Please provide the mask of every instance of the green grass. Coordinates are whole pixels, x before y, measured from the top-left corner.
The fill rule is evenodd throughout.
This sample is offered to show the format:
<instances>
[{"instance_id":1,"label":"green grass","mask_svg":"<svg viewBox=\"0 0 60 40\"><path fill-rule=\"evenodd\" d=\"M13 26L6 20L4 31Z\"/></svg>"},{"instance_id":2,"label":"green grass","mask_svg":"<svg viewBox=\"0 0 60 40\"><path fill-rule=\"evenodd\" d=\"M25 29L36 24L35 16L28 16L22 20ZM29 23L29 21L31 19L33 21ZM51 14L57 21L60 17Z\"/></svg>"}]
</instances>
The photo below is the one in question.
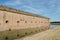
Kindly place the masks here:
<instances>
[{"instance_id":1,"label":"green grass","mask_svg":"<svg viewBox=\"0 0 60 40\"><path fill-rule=\"evenodd\" d=\"M0 32L0 40L13 40L19 38L30 35L43 31L45 31L40 29L42 28L31 28L33 29L29 28L28 29L24 29L14 30L9 31L9 30L4 31Z\"/></svg>"}]
</instances>

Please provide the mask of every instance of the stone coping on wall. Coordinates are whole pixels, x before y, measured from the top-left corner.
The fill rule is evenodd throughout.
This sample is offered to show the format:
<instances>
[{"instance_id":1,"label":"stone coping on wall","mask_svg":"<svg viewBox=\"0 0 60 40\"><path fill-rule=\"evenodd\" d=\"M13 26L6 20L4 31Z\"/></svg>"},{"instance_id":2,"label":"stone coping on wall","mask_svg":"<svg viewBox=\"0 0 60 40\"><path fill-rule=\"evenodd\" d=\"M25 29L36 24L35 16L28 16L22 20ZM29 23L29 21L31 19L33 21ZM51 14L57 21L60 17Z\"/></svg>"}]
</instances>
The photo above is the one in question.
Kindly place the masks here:
<instances>
[{"instance_id":1,"label":"stone coping on wall","mask_svg":"<svg viewBox=\"0 0 60 40\"><path fill-rule=\"evenodd\" d=\"M0 10L5 11L16 13L26 15L30 16L39 17L43 18L50 19L50 18L39 15L28 12L27 12L20 10L12 8L6 6L0 5Z\"/></svg>"}]
</instances>

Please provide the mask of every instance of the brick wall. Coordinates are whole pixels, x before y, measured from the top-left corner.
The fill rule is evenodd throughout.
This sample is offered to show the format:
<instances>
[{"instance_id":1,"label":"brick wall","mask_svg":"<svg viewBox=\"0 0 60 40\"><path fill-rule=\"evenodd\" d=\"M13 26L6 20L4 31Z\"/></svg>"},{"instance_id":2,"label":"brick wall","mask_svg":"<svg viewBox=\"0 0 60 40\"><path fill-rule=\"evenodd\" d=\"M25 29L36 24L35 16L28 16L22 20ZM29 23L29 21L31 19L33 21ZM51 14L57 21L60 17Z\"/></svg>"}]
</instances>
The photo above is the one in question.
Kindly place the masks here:
<instances>
[{"instance_id":1,"label":"brick wall","mask_svg":"<svg viewBox=\"0 0 60 40\"><path fill-rule=\"evenodd\" d=\"M41 18L37 17L29 16L21 14L14 13L5 11L0 11L0 30L4 30L13 29L19 29L32 28L40 27L45 28L49 28L50 23L49 19L43 18L39 17Z\"/></svg>"}]
</instances>

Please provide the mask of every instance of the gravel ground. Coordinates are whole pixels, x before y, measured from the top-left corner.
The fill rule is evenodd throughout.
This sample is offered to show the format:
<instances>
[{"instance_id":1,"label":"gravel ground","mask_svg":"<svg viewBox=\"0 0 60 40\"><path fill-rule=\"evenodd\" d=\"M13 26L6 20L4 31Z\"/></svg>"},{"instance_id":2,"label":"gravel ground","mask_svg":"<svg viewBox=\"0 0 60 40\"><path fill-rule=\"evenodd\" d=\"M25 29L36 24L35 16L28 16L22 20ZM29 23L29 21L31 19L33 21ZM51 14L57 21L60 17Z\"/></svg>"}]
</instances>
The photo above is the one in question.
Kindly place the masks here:
<instances>
[{"instance_id":1,"label":"gravel ground","mask_svg":"<svg viewBox=\"0 0 60 40\"><path fill-rule=\"evenodd\" d=\"M14 39L17 40L60 40L60 27L55 27L57 28L47 30L47 31L42 32L32 35L25 37L18 39Z\"/></svg>"}]
</instances>

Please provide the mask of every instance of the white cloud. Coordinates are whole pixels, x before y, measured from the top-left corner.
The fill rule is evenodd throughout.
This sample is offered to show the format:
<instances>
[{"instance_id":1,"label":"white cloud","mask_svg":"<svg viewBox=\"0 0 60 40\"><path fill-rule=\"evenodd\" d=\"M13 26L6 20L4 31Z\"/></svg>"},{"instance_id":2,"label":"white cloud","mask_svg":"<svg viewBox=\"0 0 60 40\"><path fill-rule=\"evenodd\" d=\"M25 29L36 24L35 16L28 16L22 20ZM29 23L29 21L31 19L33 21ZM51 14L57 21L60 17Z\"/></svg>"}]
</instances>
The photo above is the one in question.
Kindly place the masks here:
<instances>
[{"instance_id":1,"label":"white cloud","mask_svg":"<svg viewBox=\"0 0 60 40\"><path fill-rule=\"evenodd\" d=\"M25 11L30 11L34 13L39 14L41 12L39 10L29 6L26 5L22 6L28 9Z\"/></svg>"},{"instance_id":2,"label":"white cloud","mask_svg":"<svg viewBox=\"0 0 60 40\"><path fill-rule=\"evenodd\" d=\"M36 14L40 14L40 15L45 11L41 8L37 9L30 6L25 5L22 7L26 8L25 11L27 11L32 12Z\"/></svg>"},{"instance_id":3,"label":"white cloud","mask_svg":"<svg viewBox=\"0 0 60 40\"><path fill-rule=\"evenodd\" d=\"M10 0L10 1L5 2L5 5L13 5L11 6L20 5L21 4L20 0L13 0L15 1Z\"/></svg>"},{"instance_id":4,"label":"white cloud","mask_svg":"<svg viewBox=\"0 0 60 40\"><path fill-rule=\"evenodd\" d=\"M38 12L39 10L36 9L32 7L24 5L24 7L25 7L34 11Z\"/></svg>"}]
</instances>

